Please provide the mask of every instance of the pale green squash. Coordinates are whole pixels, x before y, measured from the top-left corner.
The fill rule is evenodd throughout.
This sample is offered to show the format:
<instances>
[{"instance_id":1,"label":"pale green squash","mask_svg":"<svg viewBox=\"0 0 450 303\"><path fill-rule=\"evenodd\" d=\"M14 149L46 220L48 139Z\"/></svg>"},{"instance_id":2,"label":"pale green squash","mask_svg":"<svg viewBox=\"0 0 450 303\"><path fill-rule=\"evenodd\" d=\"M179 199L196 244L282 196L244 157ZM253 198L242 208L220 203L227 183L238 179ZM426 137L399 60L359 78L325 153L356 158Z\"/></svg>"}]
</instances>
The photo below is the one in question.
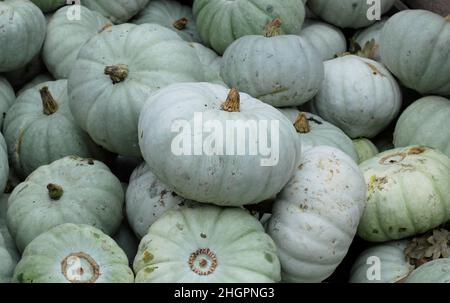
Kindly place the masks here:
<instances>
[{"instance_id":1,"label":"pale green squash","mask_svg":"<svg viewBox=\"0 0 450 303\"><path fill-rule=\"evenodd\" d=\"M20 256L16 248L14 241L11 236L6 225L6 215L7 203L9 194L3 194L0 200L0 265L0 283L7 283L11 282L11 281L15 267L20 258Z\"/></svg>"},{"instance_id":2,"label":"pale green squash","mask_svg":"<svg viewBox=\"0 0 450 303\"><path fill-rule=\"evenodd\" d=\"M0 41L0 72L9 72L20 68L24 66L34 58L39 52L44 40L46 28L46 20L41 10L31 2L27 0L2 0L0 3L0 26L1 30Z\"/></svg>"},{"instance_id":3,"label":"pale green squash","mask_svg":"<svg viewBox=\"0 0 450 303\"><path fill-rule=\"evenodd\" d=\"M357 139L353 140L353 143L355 147L356 151L358 155L358 159L359 159L358 163L361 163L373 157L379 153L379 152L378 148L368 139L362 138L361 139Z\"/></svg>"},{"instance_id":4,"label":"pale green squash","mask_svg":"<svg viewBox=\"0 0 450 303\"><path fill-rule=\"evenodd\" d=\"M55 227L39 236L27 246L14 272L14 282L23 283L134 283L133 271L129 268L127 257L121 248L108 236L98 229L88 225L67 223Z\"/></svg>"},{"instance_id":5,"label":"pale green squash","mask_svg":"<svg viewBox=\"0 0 450 303\"><path fill-rule=\"evenodd\" d=\"M261 223L246 211L238 208L221 208L214 206L205 205L185 207L181 209L169 211L151 226L146 236L142 240L133 267L136 274L136 282L143 283L167 282L172 283L240 283L263 283L278 282L280 278L280 265L273 240L265 233Z\"/></svg>"},{"instance_id":6,"label":"pale green squash","mask_svg":"<svg viewBox=\"0 0 450 303\"><path fill-rule=\"evenodd\" d=\"M67 89L67 80L60 80L56 81L45 82L27 90L18 96L17 100L7 113L4 125L4 133L8 148L9 159L12 167L19 177L24 178L39 167L50 163L66 156L92 157L97 159L102 157L102 151L75 122L70 110Z\"/></svg>"},{"instance_id":7,"label":"pale green squash","mask_svg":"<svg viewBox=\"0 0 450 303\"><path fill-rule=\"evenodd\" d=\"M206 80L206 82L220 84L227 87L222 78L220 74L221 65L222 65L223 58L219 56L212 50L206 47L199 43L192 42L188 44L196 51L203 68Z\"/></svg>"},{"instance_id":8,"label":"pale green squash","mask_svg":"<svg viewBox=\"0 0 450 303\"><path fill-rule=\"evenodd\" d=\"M364 174L368 189L368 196L363 217L359 226L358 233L365 240L377 242L400 239L428 231L450 220L450 159L441 152L422 146L412 146L404 148L400 148L378 154L377 156L364 162L360 166Z\"/></svg>"},{"instance_id":9,"label":"pale green squash","mask_svg":"<svg viewBox=\"0 0 450 303\"><path fill-rule=\"evenodd\" d=\"M192 9L190 6L183 5L176 1L172 0L152 0L131 22L135 24L154 23L161 25L177 32L180 37L189 42L201 42L197 32L195 18L194 20Z\"/></svg>"},{"instance_id":10,"label":"pale green squash","mask_svg":"<svg viewBox=\"0 0 450 303\"><path fill-rule=\"evenodd\" d=\"M418 100L408 107L402 114L398 120L394 134L394 143L396 147L403 147L416 144L423 145L438 149L450 157L450 100L442 97L434 96L428 96Z\"/></svg>"},{"instance_id":11,"label":"pale green squash","mask_svg":"<svg viewBox=\"0 0 450 303\"><path fill-rule=\"evenodd\" d=\"M405 282L406 283L450 283L450 258L443 258L445 259L440 259L432 261L421 266L412 272L411 274Z\"/></svg>"},{"instance_id":12,"label":"pale green squash","mask_svg":"<svg viewBox=\"0 0 450 303\"><path fill-rule=\"evenodd\" d=\"M80 13L80 20L68 19L67 14L73 7L67 6L58 10L50 19L47 26L47 33L44 44L42 56L47 67L51 74L57 79L67 79L74 66L77 56L82 46L91 38L102 31L109 26L113 24L99 13L82 6L79 7ZM70 34L70 39L66 38Z\"/></svg>"},{"instance_id":13,"label":"pale green squash","mask_svg":"<svg viewBox=\"0 0 450 303\"><path fill-rule=\"evenodd\" d=\"M123 24L108 28L94 37L82 47L68 81L71 111L76 121L92 138L95 142L112 152L127 156L139 157L141 153L138 144L138 138L137 127L139 114L144 103L152 92L170 84L180 82L198 82L207 80L196 50L178 36L175 32L156 24L145 24L139 25Z\"/></svg>"},{"instance_id":14,"label":"pale green squash","mask_svg":"<svg viewBox=\"0 0 450 303\"><path fill-rule=\"evenodd\" d=\"M67 0L31 0L31 2L32 2L36 5L45 13L47 13L52 12L65 5L66 3L67 5Z\"/></svg>"},{"instance_id":15,"label":"pale green squash","mask_svg":"<svg viewBox=\"0 0 450 303\"><path fill-rule=\"evenodd\" d=\"M234 40L247 35L262 35L267 24L276 18L280 18L282 23L281 30L282 34L292 34L296 33L300 30L305 17L305 10L302 0L286 0L282 2L278 0L238 0L234 1L222 0L195 0L193 7L194 16L196 17L197 27L198 31L203 42L220 54L223 54L225 50Z\"/></svg>"},{"instance_id":16,"label":"pale green squash","mask_svg":"<svg viewBox=\"0 0 450 303\"><path fill-rule=\"evenodd\" d=\"M113 0L115 1L107 0L81 0L82 4L90 9L98 12L113 22L117 24L126 22L134 16L140 11L148 4L149 0Z\"/></svg>"},{"instance_id":17,"label":"pale green squash","mask_svg":"<svg viewBox=\"0 0 450 303\"><path fill-rule=\"evenodd\" d=\"M3 129L3 125L4 119L8 110L14 102L16 98L15 92L9 83L6 79L0 76L0 128Z\"/></svg>"},{"instance_id":18,"label":"pale green squash","mask_svg":"<svg viewBox=\"0 0 450 303\"><path fill-rule=\"evenodd\" d=\"M124 196L120 182L103 163L89 159L84 159L70 156L60 159L48 165L42 166L35 171L23 182L16 187L11 194L7 213L7 225L19 249L23 251L30 242L41 234L60 224L69 223L89 224L100 229L111 236L116 232L122 220L122 212Z\"/></svg>"},{"instance_id":19,"label":"pale green squash","mask_svg":"<svg viewBox=\"0 0 450 303\"><path fill-rule=\"evenodd\" d=\"M404 85L421 93L427 95L431 94L446 95L450 95L450 18L445 18L429 11L421 10L405 10L394 15L386 22L381 35L381 55L382 61L389 69Z\"/></svg>"}]
</instances>

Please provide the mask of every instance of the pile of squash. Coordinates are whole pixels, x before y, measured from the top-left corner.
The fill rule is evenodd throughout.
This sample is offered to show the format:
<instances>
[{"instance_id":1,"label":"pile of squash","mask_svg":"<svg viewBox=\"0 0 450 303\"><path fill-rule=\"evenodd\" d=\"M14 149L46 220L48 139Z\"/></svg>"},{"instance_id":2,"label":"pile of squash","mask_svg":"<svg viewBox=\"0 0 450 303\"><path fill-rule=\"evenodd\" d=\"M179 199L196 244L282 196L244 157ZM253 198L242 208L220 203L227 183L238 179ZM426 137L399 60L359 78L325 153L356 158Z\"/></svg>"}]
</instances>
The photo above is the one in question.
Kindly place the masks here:
<instances>
[{"instance_id":1,"label":"pile of squash","mask_svg":"<svg viewBox=\"0 0 450 303\"><path fill-rule=\"evenodd\" d=\"M68 5L65 0L0 0L0 188L5 191L0 200L0 282L40 283L45 282L93 283L108 282L356 282L450 282L450 21L450 17L419 9L397 10L394 0L367 1L363 0L193 0L193 5L172 0L84 0ZM196 121L201 114L205 124L224 125L230 121L276 122L277 129L257 138L276 150L278 154L224 154L219 151L229 136L182 147L195 154L177 154L177 130ZM256 130L242 123L244 137L236 146L250 147ZM376 11L381 19L368 14Z\"/></svg>"}]
</instances>

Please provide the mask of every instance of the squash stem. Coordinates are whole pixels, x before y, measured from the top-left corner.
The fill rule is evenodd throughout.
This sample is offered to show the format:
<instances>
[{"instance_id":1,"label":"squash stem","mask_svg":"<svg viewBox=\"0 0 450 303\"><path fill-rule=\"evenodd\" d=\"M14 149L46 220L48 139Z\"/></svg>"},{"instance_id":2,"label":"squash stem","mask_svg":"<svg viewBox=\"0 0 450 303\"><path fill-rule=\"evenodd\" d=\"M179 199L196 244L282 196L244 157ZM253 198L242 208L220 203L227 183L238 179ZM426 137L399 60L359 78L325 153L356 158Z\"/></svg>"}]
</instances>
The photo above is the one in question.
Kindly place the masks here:
<instances>
[{"instance_id":1,"label":"squash stem","mask_svg":"<svg viewBox=\"0 0 450 303\"><path fill-rule=\"evenodd\" d=\"M104 71L105 75L109 75L114 85L115 84L122 82L128 77L129 71L128 66L124 64L116 64L118 65L107 66Z\"/></svg>"},{"instance_id":2,"label":"squash stem","mask_svg":"<svg viewBox=\"0 0 450 303\"><path fill-rule=\"evenodd\" d=\"M62 196L64 192L62 187L61 186L56 184L51 183L47 185L49 196L52 200L59 200Z\"/></svg>"},{"instance_id":3,"label":"squash stem","mask_svg":"<svg viewBox=\"0 0 450 303\"><path fill-rule=\"evenodd\" d=\"M225 111L232 112L240 112L240 97L239 92L236 88L232 88L229 92L229 93L225 102L222 104L221 109Z\"/></svg>"},{"instance_id":4,"label":"squash stem","mask_svg":"<svg viewBox=\"0 0 450 303\"><path fill-rule=\"evenodd\" d=\"M447 15L446 19L449 23L450 21L450 13L449 15Z\"/></svg>"},{"instance_id":5,"label":"squash stem","mask_svg":"<svg viewBox=\"0 0 450 303\"><path fill-rule=\"evenodd\" d=\"M184 17L181 18L177 20L173 23L173 27L178 30L182 30L185 29L188 23L188 19Z\"/></svg>"},{"instance_id":6,"label":"squash stem","mask_svg":"<svg viewBox=\"0 0 450 303\"><path fill-rule=\"evenodd\" d=\"M311 130L309 122L307 117L305 113L301 112L298 116L294 124L294 126L298 133L303 133L301 134L309 133Z\"/></svg>"},{"instance_id":7,"label":"squash stem","mask_svg":"<svg viewBox=\"0 0 450 303\"><path fill-rule=\"evenodd\" d=\"M280 35L281 35L281 30L282 22L280 18L276 18L270 22L266 25L266 28L264 34L265 37L274 37Z\"/></svg>"},{"instance_id":8,"label":"squash stem","mask_svg":"<svg viewBox=\"0 0 450 303\"><path fill-rule=\"evenodd\" d=\"M58 104L53 97L50 92L48 86L43 86L39 91L41 96L43 107L43 113L46 115L51 115L57 112L59 108Z\"/></svg>"}]
</instances>

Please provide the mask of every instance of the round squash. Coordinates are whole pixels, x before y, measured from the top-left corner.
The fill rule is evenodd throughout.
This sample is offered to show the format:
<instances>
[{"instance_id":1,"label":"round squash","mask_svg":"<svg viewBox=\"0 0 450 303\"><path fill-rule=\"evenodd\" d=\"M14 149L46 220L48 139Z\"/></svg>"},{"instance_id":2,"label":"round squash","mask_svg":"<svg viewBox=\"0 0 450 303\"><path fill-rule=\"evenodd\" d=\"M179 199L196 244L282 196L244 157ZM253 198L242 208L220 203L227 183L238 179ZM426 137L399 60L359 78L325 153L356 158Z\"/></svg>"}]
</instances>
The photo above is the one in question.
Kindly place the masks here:
<instances>
[{"instance_id":1,"label":"round squash","mask_svg":"<svg viewBox=\"0 0 450 303\"><path fill-rule=\"evenodd\" d=\"M40 235L27 246L14 272L13 281L17 283L134 283L134 276L128 265L128 260L122 249L108 236L98 229L88 225L67 223L55 227Z\"/></svg>"},{"instance_id":2,"label":"round squash","mask_svg":"<svg viewBox=\"0 0 450 303\"><path fill-rule=\"evenodd\" d=\"M443 258L445 259L440 259L432 261L423 265L419 267L413 271L405 282L406 283L450 283L450 258Z\"/></svg>"},{"instance_id":3,"label":"round squash","mask_svg":"<svg viewBox=\"0 0 450 303\"><path fill-rule=\"evenodd\" d=\"M428 231L443 223L447 222L450 218L450 159L441 152L421 146L404 147L381 153L375 157L364 162L360 166L364 174L368 190L368 196L363 217L358 229L358 233L363 239L374 242L379 242L400 239Z\"/></svg>"},{"instance_id":4,"label":"round squash","mask_svg":"<svg viewBox=\"0 0 450 303\"><path fill-rule=\"evenodd\" d=\"M16 248L14 241L11 236L6 225L6 217L7 203L9 195L4 193L0 199L0 261L0 283L7 283L11 282L14 270L15 267L20 258L20 256Z\"/></svg>"},{"instance_id":5,"label":"round squash","mask_svg":"<svg viewBox=\"0 0 450 303\"><path fill-rule=\"evenodd\" d=\"M103 163L89 159L84 159L72 156L60 159L48 165L42 166L35 171L23 182L16 187L11 194L7 213L7 225L20 251L23 251L28 244L39 235L49 230L54 226L65 223L73 223L88 224L98 228L109 235L113 235L117 230L122 220L122 211L124 196L120 182Z\"/></svg>"},{"instance_id":6,"label":"round squash","mask_svg":"<svg viewBox=\"0 0 450 303\"><path fill-rule=\"evenodd\" d=\"M405 250L408 245L408 241L394 241L374 246L366 250L359 255L352 267L350 275L350 283L393 283L400 282L408 276L415 267L409 263L405 255Z\"/></svg>"},{"instance_id":7,"label":"round squash","mask_svg":"<svg viewBox=\"0 0 450 303\"><path fill-rule=\"evenodd\" d=\"M134 16L144 8L148 4L149 0L113 0L115 1L107 0L82 0L82 4L90 9L98 12L113 22L117 24L126 22Z\"/></svg>"},{"instance_id":8,"label":"round squash","mask_svg":"<svg viewBox=\"0 0 450 303\"><path fill-rule=\"evenodd\" d=\"M246 211L238 208L221 208L214 206L204 205L187 207L181 209L169 211L152 225L147 234L142 240L133 266L136 274L136 282L140 283L147 282L194 283L202 282L219 283L263 283L278 282L280 278L280 264L277 257L275 245L270 237L265 233L261 223Z\"/></svg>"},{"instance_id":9,"label":"round squash","mask_svg":"<svg viewBox=\"0 0 450 303\"><path fill-rule=\"evenodd\" d=\"M404 111L400 117L397 123L394 134L394 143L396 147L403 147L418 144L427 146L438 149L450 157L450 100L442 97L433 96L429 96L420 99L415 102Z\"/></svg>"},{"instance_id":10,"label":"round squash","mask_svg":"<svg viewBox=\"0 0 450 303\"><path fill-rule=\"evenodd\" d=\"M144 162L134 170L130 178L129 185L126 194L126 212L129 224L138 238L140 239L146 235L149 228L152 224L168 210L184 202L185 200L172 191L155 176L150 170L147 164Z\"/></svg>"},{"instance_id":11,"label":"round squash","mask_svg":"<svg viewBox=\"0 0 450 303\"><path fill-rule=\"evenodd\" d=\"M359 159L358 163L361 163L373 157L379 153L379 151L377 147L370 140L363 138L359 139L352 140L355 147L356 151L358 155L358 159Z\"/></svg>"},{"instance_id":12,"label":"round squash","mask_svg":"<svg viewBox=\"0 0 450 303\"><path fill-rule=\"evenodd\" d=\"M0 72L9 72L20 68L24 66L33 59L33 57L39 53L44 40L46 29L46 20L41 10L31 2L27 0L2 0L0 3L0 26L1 30L0 41Z\"/></svg>"},{"instance_id":13,"label":"round squash","mask_svg":"<svg viewBox=\"0 0 450 303\"><path fill-rule=\"evenodd\" d=\"M296 133L292 123L274 108L235 89L229 90L223 86L206 83L187 83L168 86L153 94L145 104L139 119L139 143L145 160L154 174L178 194L187 199L226 206L238 206L248 204L255 204L270 198L281 190L291 177L299 160L300 144L295 138Z\"/></svg>"},{"instance_id":14,"label":"round squash","mask_svg":"<svg viewBox=\"0 0 450 303\"><path fill-rule=\"evenodd\" d=\"M67 18L67 14L73 7L67 6L58 10L50 19L47 26L47 33L42 54L45 64L52 75L57 79L67 79L75 64L77 56L81 48L88 40L113 24L99 13L82 6L79 7L80 13L80 20L74 20Z\"/></svg>"},{"instance_id":15,"label":"round squash","mask_svg":"<svg viewBox=\"0 0 450 303\"><path fill-rule=\"evenodd\" d=\"M321 146L307 150L294 176L278 196L272 210L273 214L268 224L268 232L277 245L282 269L282 281L287 282L318 282L322 281L331 275L346 255L355 235L360 218L363 212L366 195L366 190L363 176L357 165L351 158L341 151L331 147Z\"/></svg>"},{"instance_id":16,"label":"round squash","mask_svg":"<svg viewBox=\"0 0 450 303\"><path fill-rule=\"evenodd\" d=\"M112 152L127 156L140 157L141 153L138 144L137 126L139 114L144 102L152 92L172 83L204 81L206 77L196 50L183 40L174 32L161 26L154 24L135 25L131 24L123 24L108 28L94 37L82 47L68 81L71 111L76 121L92 138L95 142Z\"/></svg>"},{"instance_id":17,"label":"round squash","mask_svg":"<svg viewBox=\"0 0 450 303\"><path fill-rule=\"evenodd\" d=\"M24 178L39 167L50 163L66 156L74 156L99 158L102 152L82 129L76 125L70 110L67 89L67 80L60 80L56 81L45 82L27 90L19 96L13 106L8 111L4 124L4 133L8 148L9 159L14 170L18 176Z\"/></svg>"},{"instance_id":18,"label":"round squash","mask_svg":"<svg viewBox=\"0 0 450 303\"><path fill-rule=\"evenodd\" d=\"M193 11L196 18L198 31L203 42L220 54L223 54L227 47L235 40L241 37L249 35L262 35L267 24L276 18L280 18L282 22L281 31L282 34L294 34L300 31L303 22L305 17L305 9L302 0L286 0L282 2L278 0L238 0L234 1L222 0L194 0Z\"/></svg>"},{"instance_id":19,"label":"round squash","mask_svg":"<svg viewBox=\"0 0 450 303\"><path fill-rule=\"evenodd\" d=\"M343 151L348 155L356 162L359 160L357 152L351 140L342 130L327 122L318 116L310 113L302 112L294 108L289 108L280 110L293 124L297 131L297 137L301 144L303 151L318 146L328 146L337 148Z\"/></svg>"},{"instance_id":20,"label":"round squash","mask_svg":"<svg viewBox=\"0 0 450 303\"><path fill-rule=\"evenodd\" d=\"M340 29L336 27L329 24L323 22L310 19L306 19L304 23L302 29L299 34L302 37L312 44L320 53L323 60L324 61L332 59L337 55L344 53L347 49L347 43L346 38Z\"/></svg>"},{"instance_id":21,"label":"round squash","mask_svg":"<svg viewBox=\"0 0 450 303\"><path fill-rule=\"evenodd\" d=\"M391 123L400 111L402 100L400 88L387 69L377 62L369 59L351 55L347 55L325 62L325 79L319 92L315 97L312 106L313 111L324 119L340 128L351 138L357 138L361 137L372 138L378 134Z\"/></svg>"},{"instance_id":22,"label":"round squash","mask_svg":"<svg viewBox=\"0 0 450 303\"><path fill-rule=\"evenodd\" d=\"M380 47L381 32L387 20L383 20L377 22L370 26L357 32L354 36L352 40L353 46L358 53L358 55L363 56L376 61L381 62Z\"/></svg>"},{"instance_id":23,"label":"round squash","mask_svg":"<svg viewBox=\"0 0 450 303\"><path fill-rule=\"evenodd\" d=\"M0 125L1 129L3 129L3 125L4 119L8 110L15 101L16 97L15 93L13 89L9 83L5 78L0 76Z\"/></svg>"},{"instance_id":24,"label":"round squash","mask_svg":"<svg viewBox=\"0 0 450 303\"><path fill-rule=\"evenodd\" d=\"M31 2L32 2L36 5L45 13L53 12L54 11L63 6L67 4L67 0L31 0Z\"/></svg>"},{"instance_id":25,"label":"round squash","mask_svg":"<svg viewBox=\"0 0 450 303\"><path fill-rule=\"evenodd\" d=\"M324 77L324 73L322 59L313 45L306 40L296 35L282 35L274 34L280 24L276 20L268 26L266 36L246 36L238 39L231 44L224 53L222 61L221 76L225 83L230 87L234 87L264 102L277 107L283 107L298 106L311 100L319 90Z\"/></svg>"},{"instance_id":26,"label":"round squash","mask_svg":"<svg viewBox=\"0 0 450 303\"><path fill-rule=\"evenodd\" d=\"M421 93L426 94L450 95L450 18L444 18L432 12L423 10L405 10L394 15L386 22L381 35L381 55L382 61L389 69L404 85Z\"/></svg>"},{"instance_id":27,"label":"round squash","mask_svg":"<svg viewBox=\"0 0 450 303\"><path fill-rule=\"evenodd\" d=\"M191 7L183 5L176 1L170 0L152 0L135 18L132 23L136 24L151 23L155 23L173 30L183 39L190 42L201 42L196 28L196 24Z\"/></svg>"},{"instance_id":28,"label":"round squash","mask_svg":"<svg viewBox=\"0 0 450 303\"><path fill-rule=\"evenodd\" d=\"M342 28L360 28L365 27L375 22L377 20L368 18L368 13L374 4L366 0L309 0L308 5L312 12L327 22ZM383 0L375 2L381 2L381 14L387 13L393 6L396 0Z\"/></svg>"}]
</instances>

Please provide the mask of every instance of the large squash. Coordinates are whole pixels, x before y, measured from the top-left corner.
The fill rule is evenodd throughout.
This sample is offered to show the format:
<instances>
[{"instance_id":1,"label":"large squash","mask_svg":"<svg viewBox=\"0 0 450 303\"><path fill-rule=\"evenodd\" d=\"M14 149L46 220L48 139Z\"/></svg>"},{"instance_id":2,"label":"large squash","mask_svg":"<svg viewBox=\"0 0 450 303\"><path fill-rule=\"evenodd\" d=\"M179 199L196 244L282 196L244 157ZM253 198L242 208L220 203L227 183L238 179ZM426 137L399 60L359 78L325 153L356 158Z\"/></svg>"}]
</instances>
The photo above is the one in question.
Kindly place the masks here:
<instances>
[{"instance_id":1,"label":"large squash","mask_svg":"<svg viewBox=\"0 0 450 303\"><path fill-rule=\"evenodd\" d=\"M348 156L341 151L332 147L320 146L306 151L302 161L293 178L277 197L267 229L269 234L274 240L277 246L282 269L282 280L286 282L321 282L333 273L345 256L355 235L360 218L363 212L366 195L366 190L363 176L356 163Z\"/></svg>"},{"instance_id":2,"label":"large squash","mask_svg":"<svg viewBox=\"0 0 450 303\"><path fill-rule=\"evenodd\" d=\"M281 190L291 177L299 160L300 144L295 138L296 134L295 129L291 122L276 109L235 89L229 90L223 86L206 83L188 83L173 85L163 88L151 96L144 106L139 119L139 143L145 160L155 175L182 197L196 201L228 206L236 206L248 204L255 204L270 198Z\"/></svg>"},{"instance_id":3,"label":"large squash","mask_svg":"<svg viewBox=\"0 0 450 303\"><path fill-rule=\"evenodd\" d=\"M16 186L10 196L7 214L7 225L18 247L22 251L33 239L57 225L65 223L73 223L88 224L98 228L109 235L113 235L120 225L122 218L122 211L124 194L120 182L103 163L89 159L84 159L70 156L56 161L48 165L42 166L35 171L23 182Z\"/></svg>"},{"instance_id":4,"label":"large squash","mask_svg":"<svg viewBox=\"0 0 450 303\"><path fill-rule=\"evenodd\" d=\"M265 233L261 223L245 210L236 208L222 208L214 206L189 206L178 210L170 210L150 227L147 235L142 239L133 265L137 283L150 282L191 283L199 282L222 283L263 283L278 282L280 278L280 265L273 240Z\"/></svg>"}]
</instances>

